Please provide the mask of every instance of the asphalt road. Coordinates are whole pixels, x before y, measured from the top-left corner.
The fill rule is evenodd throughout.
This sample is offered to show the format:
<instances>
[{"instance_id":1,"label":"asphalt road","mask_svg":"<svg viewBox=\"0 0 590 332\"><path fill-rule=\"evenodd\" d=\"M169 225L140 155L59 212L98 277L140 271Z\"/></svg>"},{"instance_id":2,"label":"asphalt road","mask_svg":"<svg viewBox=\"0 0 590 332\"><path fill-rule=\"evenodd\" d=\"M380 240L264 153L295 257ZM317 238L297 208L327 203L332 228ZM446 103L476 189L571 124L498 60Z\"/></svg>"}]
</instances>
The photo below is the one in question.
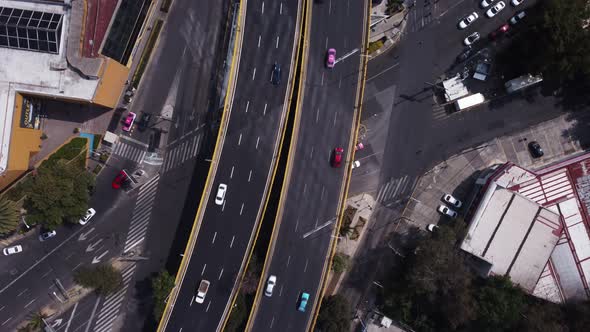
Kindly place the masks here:
<instances>
[{"instance_id":1,"label":"asphalt road","mask_svg":"<svg viewBox=\"0 0 590 332\"><path fill-rule=\"evenodd\" d=\"M361 47L365 1L326 1L321 4L313 4L306 80L304 91L304 98L300 112L301 121L297 144L291 151L294 161L283 213L283 219L277 222L280 226L270 261L266 263L268 274L264 276L265 280L271 275L277 275L277 284L272 297L261 296L252 331L305 331L313 312L323 268L335 222L338 202L345 170L350 165L343 162L341 169L330 167L330 157L335 147L347 147L352 126L360 60L359 52L339 62L331 70L324 67L327 48L336 48L338 58L357 48ZM297 305L302 291L311 294L305 313L297 311Z\"/></svg>"},{"instance_id":2,"label":"asphalt road","mask_svg":"<svg viewBox=\"0 0 590 332\"><path fill-rule=\"evenodd\" d=\"M67 290L73 285L72 272L81 266L92 265L93 260L103 262L122 255L123 251L148 248L136 254L150 258L127 271L124 287L111 302L92 294L73 305L73 299L64 304L71 309L50 318L50 323L63 322L56 327L61 331L86 330L89 323L98 331L109 329L114 326L121 330L141 330L151 313L137 303L147 304L151 302L149 287L142 286L151 274L164 268L182 218L192 224L201 188L191 178L206 178L206 169L195 175L207 162L197 159L200 153L207 155L208 127L203 127L211 98L217 100L212 87L217 75L216 62L225 56L219 54L219 33L225 24L223 3L204 1L175 2L167 16L167 22L152 56L152 65L146 70L141 87L137 92L131 110L140 115L142 111L158 115L167 104L174 108L172 122L154 117L150 126L167 129L160 154L164 162L161 166L144 163L151 130L122 133L122 137L114 148L107 166L98 176L96 190L89 203L98 212L86 226L74 225L59 228L55 237L41 243L37 238L39 231L33 231L17 243L23 246L23 253L0 259L0 330L14 330L17 324L27 319L29 314L49 304L57 308L64 297L56 285L57 278ZM120 169L133 170L142 167L147 173L136 188L128 191L111 189L111 182ZM115 116L116 133L121 133L120 124ZM123 310L127 321L116 319ZM192 211L192 218L185 218Z\"/></svg>"},{"instance_id":3,"label":"asphalt road","mask_svg":"<svg viewBox=\"0 0 590 332\"><path fill-rule=\"evenodd\" d=\"M355 155L363 165L352 174L349 196L365 192L373 194L379 204L373 216L374 221L365 242L360 244L361 250L353 263L352 271L340 286L352 301L354 307L375 279L375 270L383 265L382 254L391 256L391 250L387 245L396 220L412 191L417 178L434 165L464 150L508 133L560 116L555 98L533 94L531 98L526 98L521 95L499 98L491 102L463 112L447 112L437 104L430 84L445 73L450 77L462 69L462 65L454 65L455 59L464 49L462 39L477 30L483 38L473 47L477 50L489 48L493 51L511 40L505 38L491 43L487 38L488 34L502 25L518 10L525 10L535 2L526 0L517 10L507 2L506 8L494 18L487 18L479 5L479 1L471 0L458 1L442 0L435 3L418 0L415 8L410 11L405 32L396 48L369 62L362 122L366 127L365 148ZM496 88L491 81L495 80L502 81L497 72L493 72L489 82L480 84L472 79L465 80L468 85L477 84L472 91L486 93ZM456 27L459 20L475 10L480 17L468 29L460 30Z\"/></svg>"},{"instance_id":4,"label":"asphalt road","mask_svg":"<svg viewBox=\"0 0 590 332\"><path fill-rule=\"evenodd\" d=\"M290 65L294 60L295 54L294 43L298 1L272 2L257 0L249 0L247 6L243 42L235 95L228 127L211 195L206 203L204 216L190 261L166 329L170 331L188 330L193 331L213 331L217 329L227 305L263 203L267 181L274 163L274 151L280 137L279 127L284 114L288 83L290 76ZM203 278L211 283L204 304L197 304L194 299L198 285ZM282 81L277 87L270 83L271 66L276 62L282 66ZM228 185L224 204L220 207L213 202L220 182Z\"/></svg>"}]
</instances>

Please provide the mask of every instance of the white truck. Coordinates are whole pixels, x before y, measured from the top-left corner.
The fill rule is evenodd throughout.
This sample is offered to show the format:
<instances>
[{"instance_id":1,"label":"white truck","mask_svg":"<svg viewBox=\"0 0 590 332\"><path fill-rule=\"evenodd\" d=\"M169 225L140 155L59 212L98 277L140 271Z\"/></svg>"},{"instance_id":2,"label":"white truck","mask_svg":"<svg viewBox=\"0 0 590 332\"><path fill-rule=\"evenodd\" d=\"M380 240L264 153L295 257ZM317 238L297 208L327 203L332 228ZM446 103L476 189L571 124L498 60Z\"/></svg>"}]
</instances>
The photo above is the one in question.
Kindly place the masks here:
<instances>
[{"instance_id":1,"label":"white truck","mask_svg":"<svg viewBox=\"0 0 590 332\"><path fill-rule=\"evenodd\" d=\"M456 100L454 104L457 111L461 111L466 109L480 104L484 102L485 100L484 96L480 93L476 93L478 94L473 94Z\"/></svg>"},{"instance_id":2,"label":"white truck","mask_svg":"<svg viewBox=\"0 0 590 332\"><path fill-rule=\"evenodd\" d=\"M203 303L209 287L210 286L210 282L206 280L201 280L201 281L198 288L196 298L195 296L195 301L198 303Z\"/></svg>"}]
</instances>

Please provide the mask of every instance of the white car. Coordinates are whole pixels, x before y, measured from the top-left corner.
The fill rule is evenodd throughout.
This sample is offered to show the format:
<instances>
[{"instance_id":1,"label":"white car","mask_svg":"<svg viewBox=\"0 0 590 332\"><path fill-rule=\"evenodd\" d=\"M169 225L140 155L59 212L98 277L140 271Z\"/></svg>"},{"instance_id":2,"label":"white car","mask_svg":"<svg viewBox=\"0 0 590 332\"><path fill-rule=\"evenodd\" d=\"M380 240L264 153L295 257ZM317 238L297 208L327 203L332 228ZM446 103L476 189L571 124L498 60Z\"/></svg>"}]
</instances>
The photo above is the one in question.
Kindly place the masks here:
<instances>
[{"instance_id":1,"label":"white car","mask_svg":"<svg viewBox=\"0 0 590 332\"><path fill-rule=\"evenodd\" d=\"M201 304L203 303L209 288L210 284L211 283L207 280L201 280L199 286L197 290L197 294L195 297L195 302Z\"/></svg>"},{"instance_id":2,"label":"white car","mask_svg":"<svg viewBox=\"0 0 590 332\"><path fill-rule=\"evenodd\" d=\"M354 161L352 164L351 168L354 169L360 167L361 165L360 161L356 160L358 161Z\"/></svg>"},{"instance_id":3,"label":"white car","mask_svg":"<svg viewBox=\"0 0 590 332\"><path fill-rule=\"evenodd\" d=\"M442 204L440 206L439 204L438 210L440 213L453 219L457 217L457 212L447 207L446 205Z\"/></svg>"},{"instance_id":4,"label":"white car","mask_svg":"<svg viewBox=\"0 0 590 332\"><path fill-rule=\"evenodd\" d=\"M511 3L513 6L517 6L521 4L524 0L512 0Z\"/></svg>"},{"instance_id":5,"label":"white car","mask_svg":"<svg viewBox=\"0 0 590 332\"><path fill-rule=\"evenodd\" d=\"M273 293L274 287L276 284L277 277L273 275L271 275L268 279L264 294L268 297L271 297Z\"/></svg>"},{"instance_id":6,"label":"white car","mask_svg":"<svg viewBox=\"0 0 590 332\"><path fill-rule=\"evenodd\" d=\"M497 3L491 8L486 12L486 14L489 18L493 17L505 8L505 3L502 1L500 1Z\"/></svg>"},{"instance_id":7,"label":"white car","mask_svg":"<svg viewBox=\"0 0 590 332\"><path fill-rule=\"evenodd\" d=\"M463 43L467 46L471 45L480 39L480 34L477 32L475 32L471 34L464 39Z\"/></svg>"},{"instance_id":8,"label":"white car","mask_svg":"<svg viewBox=\"0 0 590 332\"><path fill-rule=\"evenodd\" d=\"M89 208L86 212L85 216L80 219L79 222L80 225L84 225L88 223L88 222L96 213L96 212L93 208Z\"/></svg>"},{"instance_id":9,"label":"white car","mask_svg":"<svg viewBox=\"0 0 590 332\"><path fill-rule=\"evenodd\" d=\"M486 8L490 6L495 0L482 0L480 4L482 8Z\"/></svg>"},{"instance_id":10,"label":"white car","mask_svg":"<svg viewBox=\"0 0 590 332\"><path fill-rule=\"evenodd\" d=\"M15 246L4 248L3 251L4 255L6 256L22 252L22 246L20 245L15 245Z\"/></svg>"},{"instance_id":11,"label":"white car","mask_svg":"<svg viewBox=\"0 0 590 332\"><path fill-rule=\"evenodd\" d=\"M444 201L457 208L461 208L462 204L462 202L453 196L449 194L447 194L443 196L443 201Z\"/></svg>"},{"instance_id":12,"label":"white car","mask_svg":"<svg viewBox=\"0 0 590 332\"><path fill-rule=\"evenodd\" d=\"M509 23L513 25L514 25L521 21L526 15L524 11L518 11L514 16L509 19Z\"/></svg>"},{"instance_id":13,"label":"white car","mask_svg":"<svg viewBox=\"0 0 590 332\"><path fill-rule=\"evenodd\" d=\"M473 12L458 22L460 23L458 24L460 29L464 29L468 27L471 24L478 18L478 14L475 12Z\"/></svg>"},{"instance_id":14,"label":"white car","mask_svg":"<svg viewBox=\"0 0 590 332\"><path fill-rule=\"evenodd\" d=\"M222 183L221 183L218 188L217 194L215 199L215 203L218 205L223 205L224 202L227 189L227 185Z\"/></svg>"},{"instance_id":15,"label":"white car","mask_svg":"<svg viewBox=\"0 0 590 332\"><path fill-rule=\"evenodd\" d=\"M431 232L434 232L437 227L438 229L438 226L434 224L428 224L427 226L427 230Z\"/></svg>"}]
</instances>

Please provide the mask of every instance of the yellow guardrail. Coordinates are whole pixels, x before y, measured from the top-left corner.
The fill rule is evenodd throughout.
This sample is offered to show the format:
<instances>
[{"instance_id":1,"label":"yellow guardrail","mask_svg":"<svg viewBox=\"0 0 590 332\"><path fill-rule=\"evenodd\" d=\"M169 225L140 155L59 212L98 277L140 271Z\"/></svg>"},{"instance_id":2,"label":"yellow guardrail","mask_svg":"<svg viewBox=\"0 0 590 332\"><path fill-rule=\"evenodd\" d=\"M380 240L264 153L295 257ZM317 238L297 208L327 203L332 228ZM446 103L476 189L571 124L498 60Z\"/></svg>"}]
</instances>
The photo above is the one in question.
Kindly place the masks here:
<instances>
[{"instance_id":1,"label":"yellow guardrail","mask_svg":"<svg viewBox=\"0 0 590 332\"><path fill-rule=\"evenodd\" d=\"M338 223L334 229L334 236L331 236L330 253L326 260L321 279L320 296L315 298L314 305L314 311L312 323L307 326L307 331L313 331L320 311L321 303L325 293L327 281L327 276L332 265L337 245L337 235L342 223L344 213L346 206L348 191L352 169L349 164L354 160L354 146L356 142L360 125L365 85L368 57L366 53L368 48L371 1L365 0L366 9L364 19L364 31L362 45L361 63L362 71L358 73L360 82L355 103L355 108L356 124L352 128L351 138L349 142L349 148L351 158L347 162L347 174L343 183L343 188L339 205Z\"/></svg>"},{"instance_id":2,"label":"yellow guardrail","mask_svg":"<svg viewBox=\"0 0 590 332\"><path fill-rule=\"evenodd\" d=\"M217 168L217 163L221 154L229 117L228 108L231 104L235 83L236 69L235 71L236 58L236 54L242 39L242 35L240 32L236 37L234 41L228 86L225 97L224 105L224 109L222 114L221 123L215 145L212 161L210 166L202 195L199 204L187 246L184 253L179 270L175 279L175 286L171 292L162 317L160 320L157 331L164 331L169 319L181 285L191 256L201 224L203 212L203 203L207 201L209 196L212 184L212 179L214 178ZM236 31L240 31L241 18L245 9L241 0L239 6L238 21Z\"/></svg>"}]
</instances>

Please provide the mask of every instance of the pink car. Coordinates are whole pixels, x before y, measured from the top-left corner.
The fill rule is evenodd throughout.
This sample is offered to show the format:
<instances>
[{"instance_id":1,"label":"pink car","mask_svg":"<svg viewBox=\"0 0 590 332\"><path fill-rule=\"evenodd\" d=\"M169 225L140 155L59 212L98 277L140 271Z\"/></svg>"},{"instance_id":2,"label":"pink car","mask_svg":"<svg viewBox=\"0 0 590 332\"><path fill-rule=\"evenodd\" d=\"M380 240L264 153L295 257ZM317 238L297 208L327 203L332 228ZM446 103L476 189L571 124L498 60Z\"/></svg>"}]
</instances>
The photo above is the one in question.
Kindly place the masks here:
<instances>
[{"instance_id":1,"label":"pink car","mask_svg":"<svg viewBox=\"0 0 590 332\"><path fill-rule=\"evenodd\" d=\"M327 68L333 68L335 64L336 58L336 51L334 48L330 48L327 52L326 65Z\"/></svg>"},{"instance_id":2,"label":"pink car","mask_svg":"<svg viewBox=\"0 0 590 332\"><path fill-rule=\"evenodd\" d=\"M131 129L133 125L136 118L136 114L133 112L129 112L129 113L124 121L122 129L125 131L129 132Z\"/></svg>"}]
</instances>

